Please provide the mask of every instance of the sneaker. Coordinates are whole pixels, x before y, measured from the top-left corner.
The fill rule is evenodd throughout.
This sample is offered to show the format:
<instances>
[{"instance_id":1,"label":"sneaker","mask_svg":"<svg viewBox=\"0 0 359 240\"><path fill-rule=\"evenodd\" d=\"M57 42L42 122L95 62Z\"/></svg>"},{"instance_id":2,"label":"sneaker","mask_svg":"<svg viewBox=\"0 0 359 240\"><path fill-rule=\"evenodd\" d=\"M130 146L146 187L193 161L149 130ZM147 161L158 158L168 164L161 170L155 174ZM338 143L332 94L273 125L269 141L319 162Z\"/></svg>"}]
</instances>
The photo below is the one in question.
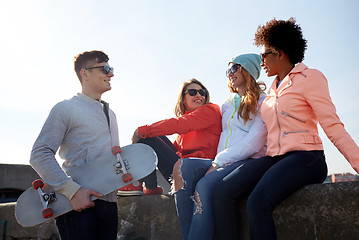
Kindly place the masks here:
<instances>
[{"instance_id":1,"label":"sneaker","mask_svg":"<svg viewBox=\"0 0 359 240\"><path fill-rule=\"evenodd\" d=\"M163 188L159 186L156 187L158 188L151 190L153 189L147 189L145 186L143 189L144 195L161 195L163 192Z\"/></svg>"},{"instance_id":2,"label":"sneaker","mask_svg":"<svg viewBox=\"0 0 359 240\"><path fill-rule=\"evenodd\" d=\"M119 189L117 195L122 196L140 196L144 194L143 190L142 183L138 181L133 182L133 183Z\"/></svg>"}]
</instances>

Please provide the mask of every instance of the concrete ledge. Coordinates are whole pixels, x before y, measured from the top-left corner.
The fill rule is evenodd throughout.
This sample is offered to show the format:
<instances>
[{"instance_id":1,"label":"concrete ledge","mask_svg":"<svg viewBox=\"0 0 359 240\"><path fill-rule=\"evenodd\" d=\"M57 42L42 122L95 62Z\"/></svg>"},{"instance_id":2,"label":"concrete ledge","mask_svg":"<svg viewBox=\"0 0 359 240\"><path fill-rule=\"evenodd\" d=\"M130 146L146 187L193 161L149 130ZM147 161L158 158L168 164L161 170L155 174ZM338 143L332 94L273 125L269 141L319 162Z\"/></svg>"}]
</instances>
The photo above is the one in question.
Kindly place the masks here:
<instances>
[{"instance_id":1,"label":"concrete ledge","mask_svg":"<svg viewBox=\"0 0 359 240\"><path fill-rule=\"evenodd\" d=\"M177 239L181 239L180 228L178 222L174 201L172 196L164 195L158 195L154 196L124 197L118 197L119 213L119 239L152 239L160 240Z\"/></svg>"},{"instance_id":2,"label":"concrete ledge","mask_svg":"<svg viewBox=\"0 0 359 240\"><path fill-rule=\"evenodd\" d=\"M136 240L155 239L181 239L173 197L166 195L158 195L154 196L118 197L119 215L118 240L127 240L138 239ZM0 204L0 237L5 236L4 240L14 240L41 240L45 239L58 240L59 238L54 221L48 222L35 227L25 228L19 225L16 221L14 214L15 203Z\"/></svg>"},{"instance_id":3,"label":"concrete ledge","mask_svg":"<svg viewBox=\"0 0 359 240\"><path fill-rule=\"evenodd\" d=\"M340 239L347 240L354 240L359 239L359 182L345 182L347 183L324 184L313 185L307 186L297 192L280 204L274 212L274 216L278 232L278 240L336 240ZM155 240L181 239L173 197L166 195L159 196L118 197L119 213L119 230L118 239L123 240L138 240L142 239ZM16 223L14 215L14 203L0 204L0 237L5 236L4 240L17 239L27 240L30 239L58 239L57 232L53 222L51 222L32 228L23 228ZM245 210L245 199L240 204L242 223L239 227L241 234L241 239L245 240L249 239L248 234L248 228ZM4 224L6 221L6 228Z\"/></svg>"},{"instance_id":4,"label":"concrete ledge","mask_svg":"<svg viewBox=\"0 0 359 240\"><path fill-rule=\"evenodd\" d=\"M341 239L344 240L350 240L359 239L359 182L346 182L344 183L320 184L306 186L281 203L274 212L274 216L278 233L278 239L302 239L335 240Z\"/></svg>"},{"instance_id":5,"label":"concrete ledge","mask_svg":"<svg viewBox=\"0 0 359 240\"><path fill-rule=\"evenodd\" d=\"M0 205L0 234L3 238L1 239L10 240L40 240L44 239L53 240L59 240L56 227L53 221L48 222L41 225L37 227L29 228L24 228L18 224L15 218L14 211L15 203L5 203Z\"/></svg>"}]
</instances>

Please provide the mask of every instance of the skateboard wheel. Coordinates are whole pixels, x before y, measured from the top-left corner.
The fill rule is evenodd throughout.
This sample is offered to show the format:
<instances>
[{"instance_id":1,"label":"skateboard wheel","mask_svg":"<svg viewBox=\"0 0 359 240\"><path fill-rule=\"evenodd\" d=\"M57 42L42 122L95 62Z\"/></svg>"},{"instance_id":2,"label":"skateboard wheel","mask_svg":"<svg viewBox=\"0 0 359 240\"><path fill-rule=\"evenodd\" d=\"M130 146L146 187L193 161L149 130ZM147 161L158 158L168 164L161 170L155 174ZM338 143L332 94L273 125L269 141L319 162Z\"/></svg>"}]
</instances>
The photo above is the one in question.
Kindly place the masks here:
<instances>
[{"instance_id":1,"label":"skateboard wheel","mask_svg":"<svg viewBox=\"0 0 359 240\"><path fill-rule=\"evenodd\" d=\"M38 179L32 182L33 189L34 188L36 190L40 187L41 189L44 185L44 184L42 180L40 179Z\"/></svg>"},{"instance_id":2,"label":"skateboard wheel","mask_svg":"<svg viewBox=\"0 0 359 240\"><path fill-rule=\"evenodd\" d=\"M43 218L49 218L53 216L53 212L51 208L47 208L43 210L42 213Z\"/></svg>"},{"instance_id":3,"label":"skateboard wheel","mask_svg":"<svg viewBox=\"0 0 359 240\"><path fill-rule=\"evenodd\" d=\"M113 148L112 146L112 150L111 148L113 155L115 155L118 153L121 153L122 151L121 147L119 146L114 146Z\"/></svg>"},{"instance_id":4,"label":"skateboard wheel","mask_svg":"<svg viewBox=\"0 0 359 240\"><path fill-rule=\"evenodd\" d=\"M131 174L129 173L125 173L122 177L122 178L124 182L128 182L132 180L133 180L133 178Z\"/></svg>"}]
</instances>

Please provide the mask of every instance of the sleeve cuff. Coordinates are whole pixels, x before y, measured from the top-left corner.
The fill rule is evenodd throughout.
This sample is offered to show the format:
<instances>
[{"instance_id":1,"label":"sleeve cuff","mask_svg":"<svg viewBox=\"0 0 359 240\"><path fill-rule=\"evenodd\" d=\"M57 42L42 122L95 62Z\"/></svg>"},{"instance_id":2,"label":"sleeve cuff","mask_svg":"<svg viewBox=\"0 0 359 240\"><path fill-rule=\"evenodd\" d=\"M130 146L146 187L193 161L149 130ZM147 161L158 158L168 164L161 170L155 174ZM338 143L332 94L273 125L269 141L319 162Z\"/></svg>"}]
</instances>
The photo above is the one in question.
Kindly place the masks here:
<instances>
[{"instance_id":1,"label":"sleeve cuff","mask_svg":"<svg viewBox=\"0 0 359 240\"><path fill-rule=\"evenodd\" d=\"M146 130L145 132L146 126L140 126L142 127L138 127L139 138L140 137L142 139L147 137L146 134Z\"/></svg>"},{"instance_id":2,"label":"sleeve cuff","mask_svg":"<svg viewBox=\"0 0 359 240\"><path fill-rule=\"evenodd\" d=\"M81 186L72 180L72 178L69 178L63 185L62 187L58 192L64 195L69 199L71 200L72 198L79 189Z\"/></svg>"},{"instance_id":3,"label":"sleeve cuff","mask_svg":"<svg viewBox=\"0 0 359 240\"><path fill-rule=\"evenodd\" d=\"M222 167L218 162L214 161L212 161L212 166L214 164L218 166L219 168L223 168Z\"/></svg>"}]
</instances>

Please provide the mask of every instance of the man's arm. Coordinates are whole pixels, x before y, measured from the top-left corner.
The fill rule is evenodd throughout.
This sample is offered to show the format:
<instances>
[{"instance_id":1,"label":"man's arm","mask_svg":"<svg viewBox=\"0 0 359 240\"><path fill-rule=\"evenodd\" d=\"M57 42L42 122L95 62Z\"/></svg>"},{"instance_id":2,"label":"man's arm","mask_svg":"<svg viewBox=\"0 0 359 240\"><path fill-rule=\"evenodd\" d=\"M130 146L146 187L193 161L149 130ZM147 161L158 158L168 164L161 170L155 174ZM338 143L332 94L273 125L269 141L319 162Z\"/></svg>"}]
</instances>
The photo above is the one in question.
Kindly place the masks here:
<instances>
[{"instance_id":1,"label":"man's arm","mask_svg":"<svg viewBox=\"0 0 359 240\"><path fill-rule=\"evenodd\" d=\"M36 141L35 142L31 153L30 164L45 182L54 187L55 190L64 195L70 200L74 210L79 211L89 207L93 206L93 202L90 200L90 196L93 195L98 197L102 197L102 195L92 190L83 188L78 184L69 176L65 173L56 160L55 155L57 151L62 143L67 131L69 131L71 119L70 113L72 113L71 105L66 104L62 102L56 105L51 111Z\"/></svg>"}]
</instances>

